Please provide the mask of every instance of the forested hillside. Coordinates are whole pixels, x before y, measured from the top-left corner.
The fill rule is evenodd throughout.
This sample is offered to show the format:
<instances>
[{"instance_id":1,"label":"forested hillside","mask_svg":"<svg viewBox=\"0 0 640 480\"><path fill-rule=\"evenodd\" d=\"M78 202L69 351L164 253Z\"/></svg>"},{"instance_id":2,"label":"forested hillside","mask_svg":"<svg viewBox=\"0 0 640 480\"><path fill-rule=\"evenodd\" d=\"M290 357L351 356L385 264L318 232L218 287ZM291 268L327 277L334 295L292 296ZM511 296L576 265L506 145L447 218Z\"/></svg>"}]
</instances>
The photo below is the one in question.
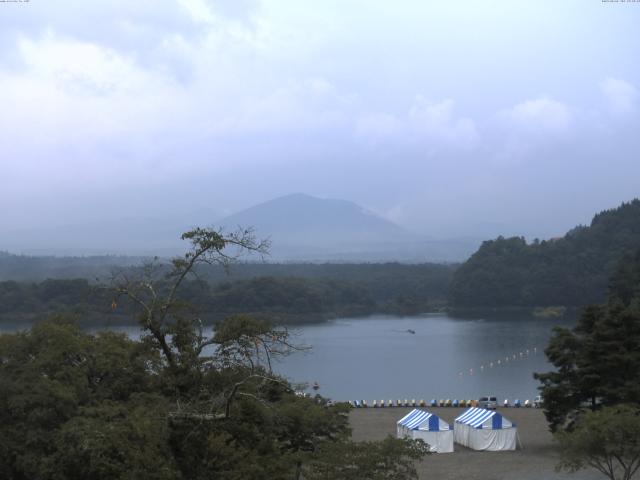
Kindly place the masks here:
<instances>
[{"instance_id":1,"label":"forested hillside","mask_svg":"<svg viewBox=\"0 0 640 480\"><path fill-rule=\"evenodd\" d=\"M145 257L117 256L81 256L69 257L16 255L0 250L0 281L23 281L36 282L48 279L70 279L83 278L92 280L96 278L108 278L113 270L139 264L144 261Z\"/></svg>"},{"instance_id":2,"label":"forested hillside","mask_svg":"<svg viewBox=\"0 0 640 480\"><path fill-rule=\"evenodd\" d=\"M640 248L640 200L635 199L614 209L601 212L595 216L589 226L579 226L568 232L563 238L528 243L520 237L507 238L499 237L494 240L484 242L478 251L455 272L450 289L450 302L453 307L490 307L521 306L525 307L559 305L578 306L603 302L606 295L608 280L617 262L626 254Z\"/></svg>"},{"instance_id":3,"label":"forested hillside","mask_svg":"<svg viewBox=\"0 0 640 480\"><path fill-rule=\"evenodd\" d=\"M248 264L232 266L232 276L224 276L206 268L201 269L199 279L181 284L180 295L197 309L204 320L216 320L235 313L252 313L270 317L277 321L298 322L343 316L356 316L377 313L409 314L427 311L445 305L448 285L455 267L444 265L359 264L347 265L257 265ZM119 300L112 306L115 294L108 283L97 283L82 279L51 279L40 282L0 281L0 322L29 322L62 312L76 314L86 323L132 322L132 305ZM136 275L133 268L130 273Z\"/></svg>"}]
</instances>

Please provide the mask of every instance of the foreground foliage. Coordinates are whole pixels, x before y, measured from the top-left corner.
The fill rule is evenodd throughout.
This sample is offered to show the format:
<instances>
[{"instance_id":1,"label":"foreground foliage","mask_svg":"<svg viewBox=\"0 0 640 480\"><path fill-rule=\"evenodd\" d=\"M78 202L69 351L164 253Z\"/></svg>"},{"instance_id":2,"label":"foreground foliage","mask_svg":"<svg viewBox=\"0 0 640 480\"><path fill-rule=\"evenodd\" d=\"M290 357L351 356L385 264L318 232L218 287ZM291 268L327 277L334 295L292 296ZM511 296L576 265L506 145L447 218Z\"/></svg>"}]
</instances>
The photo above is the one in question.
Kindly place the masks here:
<instances>
[{"instance_id":1,"label":"foreground foliage","mask_svg":"<svg viewBox=\"0 0 640 480\"><path fill-rule=\"evenodd\" d=\"M574 472L587 467L594 468L612 480L630 480L640 467L640 250L634 255L627 255L620 262L610 283L609 298L606 304L587 308L574 329L556 329L545 352L557 370L535 376L542 382L541 391L544 397L545 414L561 450L562 461L557 468Z\"/></svg>"},{"instance_id":2,"label":"foreground foliage","mask_svg":"<svg viewBox=\"0 0 640 480\"><path fill-rule=\"evenodd\" d=\"M197 229L182 236L193 246L185 256L174 260L171 272L161 274L166 286L158 287L158 271L150 264L135 277L122 276L114 280L115 293L137 305L137 317L143 332L138 341L108 331L90 335L62 317L36 325L29 331L0 336L0 458L0 478L11 480L36 479L230 479L296 479L317 478L356 479L417 478L413 462L426 454L426 445L390 438L380 443L356 444L350 441L347 404L329 405L323 400L297 396L289 383L272 372L272 360L300 348L290 342L288 330L245 316L232 316L219 323L208 336L196 311L179 299L179 288L199 263L227 265L234 257L229 250L262 252L266 246L254 240L250 230L227 236L212 230Z\"/></svg>"},{"instance_id":3,"label":"foreground foliage","mask_svg":"<svg viewBox=\"0 0 640 480\"><path fill-rule=\"evenodd\" d=\"M320 448L313 457L310 463L310 467L305 473L305 478L311 480L339 479L350 480L399 480L417 478L414 463L429 453L429 448L423 441L399 440L389 437L381 442L348 442L342 445L335 443L327 443Z\"/></svg>"},{"instance_id":4,"label":"foreground foliage","mask_svg":"<svg viewBox=\"0 0 640 480\"><path fill-rule=\"evenodd\" d=\"M609 300L605 305L587 307L575 328L571 329L556 328L545 352L557 370L535 376L542 382L541 391L544 398L545 413L553 431L571 427L573 422L580 413L587 409L595 410L601 405L615 405L623 403L640 404L640 251L634 255L626 256L620 263L611 281Z\"/></svg>"},{"instance_id":5,"label":"foreground foliage","mask_svg":"<svg viewBox=\"0 0 640 480\"><path fill-rule=\"evenodd\" d=\"M640 467L640 410L637 405L621 405L614 407L605 407L595 412L587 412L579 418L571 431L558 433L556 437L559 442L562 460L558 468L574 472L589 467L596 469L611 480L630 480Z\"/></svg>"}]
</instances>

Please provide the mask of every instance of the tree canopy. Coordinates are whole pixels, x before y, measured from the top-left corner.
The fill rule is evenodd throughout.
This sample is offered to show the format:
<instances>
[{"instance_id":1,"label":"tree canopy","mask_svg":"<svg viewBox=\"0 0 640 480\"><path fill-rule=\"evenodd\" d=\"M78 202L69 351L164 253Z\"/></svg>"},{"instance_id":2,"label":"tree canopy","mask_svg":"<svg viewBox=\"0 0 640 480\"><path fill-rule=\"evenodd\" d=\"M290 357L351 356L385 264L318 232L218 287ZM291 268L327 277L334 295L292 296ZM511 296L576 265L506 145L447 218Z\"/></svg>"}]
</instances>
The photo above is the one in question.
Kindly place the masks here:
<instances>
[{"instance_id":1,"label":"tree canopy","mask_svg":"<svg viewBox=\"0 0 640 480\"><path fill-rule=\"evenodd\" d=\"M367 315L375 313L410 314L427 311L443 306L446 299L446 292L454 267L449 265L354 264L342 265L300 265L248 264L234 265L230 276L224 277L208 265L198 265L198 278L190 278L180 284L179 297L200 310L202 320L207 324L233 314L268 315L282 323L298 323L326 318ZM0 282L0 322L27 323L58 313L74 314L82 324L135 323L136 306L123 298L118 301L116 309L112 309L113 292L105 286L105 281L98 282L78 278L74 279L49 279L37 283L10 281ZM118 272L132 278L141 275L140 268L120 268ZM159 275L155 287L160 291L170 288L171 282ZM156 268L166 273L168 269L166 263L157 262Z\"/></svg>"},{"instance_id":2,"label":"tree canopy","mask_svg":"<svg viewBox=\"0 0 640 480\"><path fill-rule=\"evenodd\" d=\"M640 410L637 405L620 405L613 407L604 407L599 411L585 413L577 422L574 428L570 431L558 433L556 437L559 442L561 457L559 468L573 472L589 467L596 469L611 480L631 480L640 467Z\"/></svg>"},{"instance_id":3,"label":"tree canopy","mask_svg":"<svg viewBox=\"0 0 640 480\"><path fill-rule=\"evenodd\" d=\"M195 310L179 298L180 287L200 263L228 266L235 256L228 249L263 252L265 245L255 240L250 230L228 235L212 230L197 229L182 236L193 246L183 257L175 259L170 272L150 264L133 276L124 274L114 280L114 292L134 304L142 335L138 341L110 332L88 333L62 316L14 334L0 336L0 456L0 477L10 480L117 479L199 480L210 479L240 480L321 478L356 479L418 478L413 463L429 451L424 443L390 438L364 445L351 442L346 404L329 405L325 399L300 397L289 383L272 371L271 360L300 348L290 342L288 330L245 315L229 316L208 333Z\"/></svg>"},{"instance_id":4,"label":"tree canopy","mask_svg":"<svg viewBox=\"0 0 640 480\"><path fill-rule=\"evenodd\" d=\"M640 404L640 250L633 255L627 255L620 262L610 283L609 296L606 304L586 308L577 325L572 329L556 328L545 352L556 370L535 375L542 382L541 391L544 397L545 413L553 430L569 428L584 409L596 410L600 405Z\"/></svg>"},{"instance_id":5,"label":"tree canopy","mask_svg":"<svg viewBox=\"0 0 640 480\"><path fill-rule=\"evenodd\" d=\"M608 300L605 304L586 308L577 325L572 329L556 328L545 352L556 370L535 375L542 383L540 389L544 399L544 412L560 448L561 461L557 468L574 472L587 467L594 468L612 480L630 480L640 467L640 249L634 254L625 255L620 261L610 281Z\"/></svg>"},{"instance_id":6,"label":"tree canopy","mask_svg":"<svg viewBox=\"0 0 640 480\"><path fill-rule=\"evenodd\" d=\"M561 305L568 306L581 306L600 303L605 300L609 278L618 262L623 256L640 248L640 200L636 199L615 209L601 212L595 216L589 226L579 226L568 232L564 237L527 243L523 237L502 238L484 242L477 252L455 272L450 288L449 300L453 307L497 307L512 306L529 307Z\"/></svg>"}]
</instances>

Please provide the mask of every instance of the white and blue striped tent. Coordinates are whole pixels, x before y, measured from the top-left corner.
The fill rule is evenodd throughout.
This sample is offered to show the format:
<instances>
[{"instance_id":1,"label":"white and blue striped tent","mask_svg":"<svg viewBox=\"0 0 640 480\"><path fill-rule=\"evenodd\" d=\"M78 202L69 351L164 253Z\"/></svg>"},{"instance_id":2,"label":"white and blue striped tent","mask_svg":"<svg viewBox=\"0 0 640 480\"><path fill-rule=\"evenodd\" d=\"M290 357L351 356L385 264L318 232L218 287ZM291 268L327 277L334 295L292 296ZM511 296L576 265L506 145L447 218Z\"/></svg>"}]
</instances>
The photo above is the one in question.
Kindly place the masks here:
<instances>
[{"instance_id":1,"label":"white and blue striped tent","mask_svg":"<svg viewBox=\"0 0 640 480\"><path fill-rule=\"evenodd\" d=\"M397 438L403 438L420 439L429 444L431 452L444 453L448 453L453 452L453 430L449 424L430 412L418 409L414 409L397 422Z\"/></svg>"},{"instance_id":2,"label":"white and blue striped tent","mask_svg":"<svg viewBox=\"0 0 640 480\"><path fill-rule=\"evenodd\" d=\"M470 408L465 411L455 419L455 423L454 438L455 442L475 450L502 451L516 449L517 433L517 428L514 424L495 411L475 407Z\"/></svg>"}]
</instances>

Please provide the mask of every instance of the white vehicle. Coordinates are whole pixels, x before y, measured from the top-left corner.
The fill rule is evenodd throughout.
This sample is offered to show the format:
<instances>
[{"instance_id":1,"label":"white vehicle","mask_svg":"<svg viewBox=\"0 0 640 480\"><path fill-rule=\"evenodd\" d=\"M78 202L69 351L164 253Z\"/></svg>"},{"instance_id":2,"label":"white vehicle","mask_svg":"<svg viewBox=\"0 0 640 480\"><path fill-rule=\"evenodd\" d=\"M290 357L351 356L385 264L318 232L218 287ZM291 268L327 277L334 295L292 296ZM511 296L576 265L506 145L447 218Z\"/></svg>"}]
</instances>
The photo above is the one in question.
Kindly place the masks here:
<instances>
[{"instance_id":1,"label":"white vehicle","mask_svg":"<svg viewBox=\"0 0 640 480\"><path fill-rule=\"evenodd\" d=\"M484 397L480 397L478 400L478 407L481 408L496 410L498 402L497 397L493 396L488 396Z\"/></svg>"},{"instance_id":2,"label":"white vehicle","mask_svg":"<svg viewBox=\"0 0 640 480\"><path fill-rule=\"evenodd\" d=\"M543 397L539 395L535 397L533 404L535 408L541 408L543 405Z\"/></svg>"}]
</instances>

